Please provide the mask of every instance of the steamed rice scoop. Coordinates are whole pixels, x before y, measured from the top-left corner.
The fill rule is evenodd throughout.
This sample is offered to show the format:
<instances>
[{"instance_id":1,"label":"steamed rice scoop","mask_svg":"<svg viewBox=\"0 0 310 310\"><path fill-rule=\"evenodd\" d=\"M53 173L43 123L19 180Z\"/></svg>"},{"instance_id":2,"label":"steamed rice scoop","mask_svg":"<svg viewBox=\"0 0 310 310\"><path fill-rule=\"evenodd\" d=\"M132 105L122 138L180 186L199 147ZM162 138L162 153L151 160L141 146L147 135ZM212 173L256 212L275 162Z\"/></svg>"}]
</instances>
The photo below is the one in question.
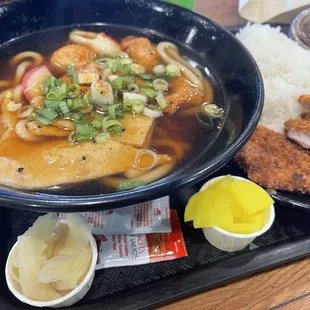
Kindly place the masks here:
<instances>
[{"instance_id":1,"label":"steamed rice scoop","mask_svg":"<svg viewBox=\"0 0 310 310\"><path fill-rule=\"evenodd\" d=\"M50 301L58 299L66 295L79 286L89 271L93 255L90 240L91 232L89 227L78 215L70 214L67 217L67 222L58 220L56 216L51 214L47 214L38 218L32 227L22 235L18 237L17 245L11 255L8 263L9 267L9 272L15 289L24 296L35 301Z\"/></svg>"},{"instance_id":2,"label":"steamed rice scoop","mask_svg":"<svg viewBox=\"0 0 310 310\"><path fill-rule=\"evenodd\" d=\"M291 118L299 118L301 113L306 111L310 111L310 106L308 107L299 103L298 98L303 94L308 94L310 90L310 51L303 48L296 42L292 40L282 32L280 27L272 27L269 25L252 24L247 24L236 36L245 46L250 52L254 58L259 68L263 78L265 93L265 100L262 115L260 120L260 124L276 132L284 134L284 123Z\"/></svg>"}]
</instances>

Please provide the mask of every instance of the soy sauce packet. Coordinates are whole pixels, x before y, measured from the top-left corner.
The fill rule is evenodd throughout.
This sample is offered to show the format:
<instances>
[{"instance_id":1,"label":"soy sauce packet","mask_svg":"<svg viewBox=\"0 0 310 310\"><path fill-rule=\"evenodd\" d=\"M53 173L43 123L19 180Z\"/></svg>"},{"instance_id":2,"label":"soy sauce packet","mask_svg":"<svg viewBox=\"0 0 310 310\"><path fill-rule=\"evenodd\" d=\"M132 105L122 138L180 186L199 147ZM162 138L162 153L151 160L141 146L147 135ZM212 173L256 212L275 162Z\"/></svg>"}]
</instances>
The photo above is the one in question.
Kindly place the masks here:
<instances>
[{"instance_id":1,"label":"soy sauce packet","mask_svg":"<svg viewBox=\"0 0 310 310\"><path fill-rule=\"evenodd\" d=\"M92 228L92 233L100 235L130 234L134 235L138 234L165 233L171 232L170 210L169 195L161 198L147 202L142 203L122 208L97 212L85 212L80 214ZM61 218L66 218L66 214L62 213L57 215Z\"/></svg>"},{"instance_id":2,"label":"soy sauce packet","mask_svg":"<svg viewBox=\"0 0 310 310\"><path fill-rule=\"evenodd\" d=\"M122 234L115 234L110 236L101 234L99 235L94 234L98 248L98 258L96 270L106 268L126 266L131 266L166 261L186 257L187 253L180 225L177 214L175 210L171 210L171 225L172 229L171 233L145 234L132 235Z\"/></svg>"}]
</instances>

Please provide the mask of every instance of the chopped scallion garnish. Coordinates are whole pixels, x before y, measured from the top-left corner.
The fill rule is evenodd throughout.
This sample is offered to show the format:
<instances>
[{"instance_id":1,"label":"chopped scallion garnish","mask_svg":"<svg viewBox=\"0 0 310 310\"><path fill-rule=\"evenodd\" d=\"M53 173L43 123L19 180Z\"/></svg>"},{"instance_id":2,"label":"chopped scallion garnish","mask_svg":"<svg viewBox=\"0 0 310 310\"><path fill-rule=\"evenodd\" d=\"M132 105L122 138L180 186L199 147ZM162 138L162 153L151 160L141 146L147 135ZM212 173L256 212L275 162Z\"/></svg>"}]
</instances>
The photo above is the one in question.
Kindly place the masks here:
<instances>
[{"instance_id":1,"label":"chopped scallion garnish","mask_svg":"<svg viewBox=\"0 0 310 310\"><path fill-rule=\"evenodd\" d=\"M155 98L158 104L161 109L165 109L168 105L167 101L166 100L162 91L159 91L157 94L157 96Z\"/></svg>"},{"instance_id":2,"label":"chopped scallion garnish","mask_svg":"<svg viewBox=\"0 0 310 310\"><path fill-rule=\"evenodd\" d=\"M40 108L35 111L36 113L42 116L50 121L54 120L55 119L59 116L57 112L50 108Z\"/></svg>"},{"instance_id":3,"label":"chopped scallion garnish","mask_svg":"<svg viewBox=\"0 0 310 310\"><path fill-rule=\"evenodd\" d=\"M76 70L75 72L75 68L74 65L69 65L67 68L66 72L68 76L72 78L73 83L78 84L78 76Z\"/></svg>"},{"instance_id":4,"label":"chopped scallion garnish","mask_svg":"<svg viewBox=\"0 0 310 310\"><path fill-rule=\"evenodd\" d=\"M148 88L144 87L145 88L140 88L139 91L140 92L144 94L151 99L154 99L156 96L156 90L155 92L152 88Z\"/></svg>"},{"instance_id":5,"label":"chopped scallion garnish","mask_svg":"<svg viewBox=\"0 0 310 310\"><path fill-rule=\"evenodd\" d=\"M142 186L146 185L144 184L146 183L142 180L138 180L134 181L127 181L120 183L118 187L117 186L118 190L128 190L132 189Z\"/></svg>"},{"instance_id":6,"label":"chopped scallion garnish","mask_svg":"<svg viewBox=\"0 0 310 310\"><path fill-rule=\"evenodd\" d=\"M181 74L181 70L179 66L175 64L168 64L166 67L166 73L168 76L175 77L179 76Z\"/></svg>"}]
</instances>

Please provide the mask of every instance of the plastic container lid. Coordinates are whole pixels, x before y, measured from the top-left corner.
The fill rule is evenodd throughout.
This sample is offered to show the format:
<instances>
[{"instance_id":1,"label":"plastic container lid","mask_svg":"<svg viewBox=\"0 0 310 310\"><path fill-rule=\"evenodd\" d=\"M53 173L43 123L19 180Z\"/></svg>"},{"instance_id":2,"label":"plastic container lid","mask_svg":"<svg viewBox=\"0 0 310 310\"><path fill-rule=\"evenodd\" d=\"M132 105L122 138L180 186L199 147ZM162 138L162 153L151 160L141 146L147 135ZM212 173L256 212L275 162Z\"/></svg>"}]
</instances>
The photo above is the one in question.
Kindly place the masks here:
<instances>
[{"instance_id":1,"label":"plastic container lid","mask_svg":"<svg viewBox=\"0 0 310 310\"><path fill-rule=\"evenodd\" d=\"M289 31L289 37L297 42L303 47L307 49L310 49L310 9L306 9L296 16L292 23L291 23Z\"/></svg>"}]
</instances>

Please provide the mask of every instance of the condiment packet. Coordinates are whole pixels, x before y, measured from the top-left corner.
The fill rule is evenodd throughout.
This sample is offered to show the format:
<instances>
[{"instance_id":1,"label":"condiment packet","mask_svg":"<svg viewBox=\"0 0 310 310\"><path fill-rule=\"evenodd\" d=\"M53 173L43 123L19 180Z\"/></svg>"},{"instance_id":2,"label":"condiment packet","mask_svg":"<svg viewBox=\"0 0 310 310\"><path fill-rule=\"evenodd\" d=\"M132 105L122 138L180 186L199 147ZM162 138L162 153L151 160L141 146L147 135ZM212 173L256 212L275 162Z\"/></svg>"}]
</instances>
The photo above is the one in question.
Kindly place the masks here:
<instances>
[{"instance_id":1,"label":"condiment packet","mask_svg":"<svg viewBox=\"0 0 310 310\"><path fill-rule=\"evenodd\" d=\"M308 6L310 5L310 0L247 0L239 0L239 6L238 8L240 16L252 22L259 23L263 23L267 21L277 23L291 23L295 16Z\"/></svg>"},{"instance_id":2,"label":"condiment packet","mask_svg":"<svg viewBox=\"0 0 310 310\"><path fill-rule=\"evenodd\" d=\"M140 234L136 235L118 234L109 236L105 235L94 235L97 242L98 250L98 258L96 270L106 268L138 265L170 260L186 257L187 253L180 225L177 214L175 210L171 210L171 220L172 232L163 234Z\"/></svg>"},{"instance_id":3,"label":"condiment packet","mask_svg":"<svg viewBox=\"0 0 310 310\"><path fill-rule=\"evenodd\" d=\"M95 234L111 235L120 234L133 234L166 233L171 232L169 195L161 198L147 202L142 203L122 208L98 212L89 212L81 213L81 215L92 228L92 233ZM66 214L62 213L58 215L61 218L66 218Z\"/></svg>"}]
</instances>

